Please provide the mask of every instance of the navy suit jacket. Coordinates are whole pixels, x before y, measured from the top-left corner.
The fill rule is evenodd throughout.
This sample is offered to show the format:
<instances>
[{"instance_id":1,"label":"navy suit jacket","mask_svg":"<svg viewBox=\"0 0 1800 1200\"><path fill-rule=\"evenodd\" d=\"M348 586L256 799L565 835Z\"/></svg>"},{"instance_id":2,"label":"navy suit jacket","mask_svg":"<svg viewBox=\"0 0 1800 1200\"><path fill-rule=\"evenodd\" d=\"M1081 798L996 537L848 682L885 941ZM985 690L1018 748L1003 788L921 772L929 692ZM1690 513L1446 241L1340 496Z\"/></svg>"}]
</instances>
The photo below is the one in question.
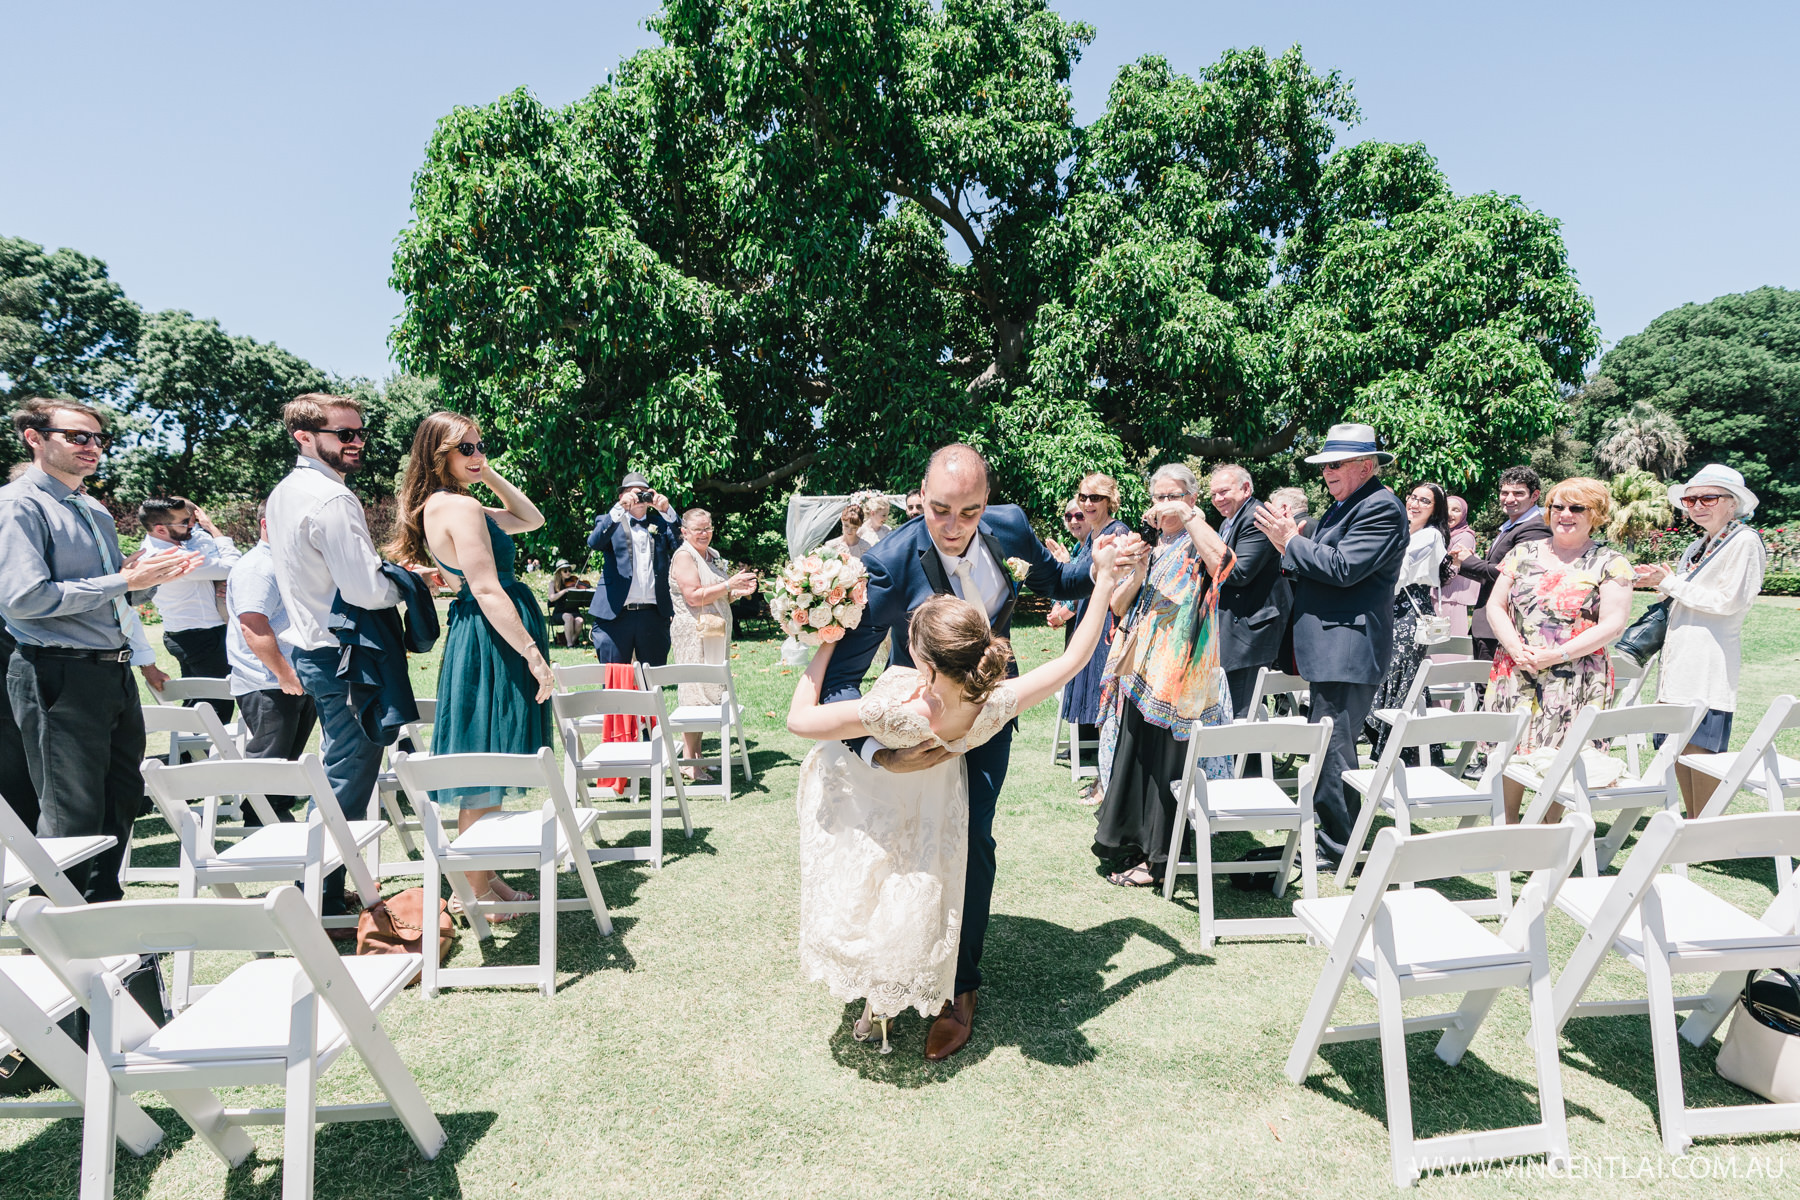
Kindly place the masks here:
<instances>
[{"instance_id":1,"label":"navy suit jacket","mask_svg":"<svg viewBox=\"0 0 1800 1200\"><path fill-rule=\"evenodd\" d=\"M821 701L827 703L858 697L862 680L883 638L892 634L891 665L913 666L907 634L911 613L935 594L952 591L924 520L911 520L894 530L862 558L868 573L868 600L860 625L837 644L823 679ZM1024 511L1015 505L988 506L979 524L979 535L987 542L1011 588L1011 595L993 621L994 632L1007 636L1019 587L1005 570L1005 558L1022 558L1030 567L1024 584L1034 592L1057 600L1079 600L1092 593L1091 556L1085 553L1067 564L1059 564L1032 531Z\"/></svg>"},{"instance_id":2,"label":"navy suit jacket","mask_svg":"<svg viewBox=\"0 0 1800 1200\"><path fill-rule=\"evenodd\" d=\"M588 547L602 552L603 562L600 579L589 611L597 620L614 620L624 608L630 591L635 563L629 531L630 517L620 520L610 510L601 515L588 539ZM672 557L680 542L678 518L652 508L647 514L655 572L655 602L663 617L673 619L673 609L668 576Z\"/></svg>"},{"instance_id":3,"label":"navy suit jacket","mask_svg":"<svg viewBox=\"0 0 1800 1200\"><path fill-rule=\"evenodd\" d=\"M1392 653L1395 588L1411 533L1403 503L1375 478L1321 516L1311 536L1290 539L1281 566L1293 583L1293 633L1296 662L1300 675L1309 681L1378 684L1386 673Z\"/></svg>"},{"instance_id":4,"label":"navy suit jacket","mask_svg":"<svg viewBox=\"0 0 1800 1200\"><path fill-rule=\"evenodd\" d=\"M1233 569L1222 582L1219 602L1220 622L1219 652L1222 668L1228 671L1274 665L1278 659L1292 604L1292 586L1281 570L1281 559L1265 534L1254 524L1254 512L1263 505L1255 497L1247 498L1232 524L1230 535L1224 539L1236 557Z\"/></svg>"}]
</instances>

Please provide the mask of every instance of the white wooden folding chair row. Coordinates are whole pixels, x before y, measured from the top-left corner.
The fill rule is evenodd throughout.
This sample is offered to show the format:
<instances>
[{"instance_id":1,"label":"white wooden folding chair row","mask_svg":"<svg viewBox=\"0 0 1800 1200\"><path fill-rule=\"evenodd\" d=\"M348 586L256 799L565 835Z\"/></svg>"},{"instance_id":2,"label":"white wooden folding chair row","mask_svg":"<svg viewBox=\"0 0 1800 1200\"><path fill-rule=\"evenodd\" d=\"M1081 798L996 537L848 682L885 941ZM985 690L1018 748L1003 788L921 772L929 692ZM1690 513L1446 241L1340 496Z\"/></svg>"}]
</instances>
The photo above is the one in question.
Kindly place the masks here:
<instances>
[{"instance_id":1,"label":"white wooden folding chair row","mask_svg":"<svg viewBox=\"0 0 1800 1200\"><path fill-rule=\"evenodd\" d=\"M671 747L661 689L642 690L598 688L586 691L554 693L552 699L553 711L564 746L565 779L569 792L584 804L592 804L588 783L601 778L623 778L630 781L630 798L635 800L640 782L648 783L648 805L608 804L595 810L602 821L649 821L650 843L649 847L597 846L589 850L590 861L649 861L659 870L663 860L663 824L667 817L666 788L672 783L685 837L692 837L693 827L682 776L667 769L675 754ZM643 740L614 742L601 741L606 716L623 716L654 721ZM597 739L591 749L583 744L586 738ZM598 826L592 830L598 844Z\"/></svg>"},{"instance_id":2,"label":"white wooden folding chair row","mask_svg":"<svg viewBox=\"0 0 1800 1200\"><path fill-rule=\"evenodd\" d=\"M1377 813L1391 814L1400 836L1409 836L1414 823L1431 818L1455 818L1464 829L1485 817L1494 827L1506 824L1502 775L1527 725L1528 713L1438 712L1425 716L1396 710L1393 726L1376 767L1343 772L1344 785L1360 794L1362 802L1337 873L1338 887L1348 890ZM1492 743L1483 775L1473 784L1463 779L1461 771L1428 765L1431 747L1460 741L1467 752L1480 742ZM1458 901L1458 907L1473 915L1506 915L1512 906L1510 875L1495 875L1495 899ZM1407 749L1417 749L1421 766L1405 766L1401 757Z\"/></svg>"},{"instance_id":3,"label":"white wooden folding chair row","mask_svg":"<svg viewBox=\"0 0 1800 1200\"><path fill-rule=\"evenodd\" d=\"M167 734L169 749L165 759L170 766L180 765L186 752L199 749L209 757L235 760L243 758L238 742L231 736L210 704L199 703L189 707L172 704L143 705L142 710L147 734ZM239 796L207 796L201 806L200 824L204 835L210 839L243 837L250 827L242 825L244 802ZM175 883L179 877L179 869L133 866L131 845L126 843L121 870L121 883Z\"/></svg>"},{"instance_id":4,"label":"white wooden folding chair row","mask_svg":"<svg viewBox=\"0 0 1800 1200\"><path fill-rule=\"evenodd\" d=\"M1691 770L1719 781L1701 815L1708 816L1722 815L1739 792L1746 790L1761 794L1771 812L1784 812L1787 800L1800 799L1800 761L1778 753L1775 742L1780 733L1800 728L1800 706L1793 695L1777 696L1752 734L1740 751L1717 754L1680 755L1677 762ZM1794 878L1793 860L1784 854L1774 858L1778 889L1785 891Z\"/></svg>"},{"instance_id":5,"label":"white wooden folding chair row","mask_svg":"<svg viewBox=\"0 0 1800 1200\"><path fill-rule=\"evenodd\" d=\"M1251 722L1280 721L1290 723L1305 723L1306 718L1299 712L1310 704L1310 684L1300 676L1265 667L1258 672L1247 709L1247 720ZM1261 756L1263 777L1271 779L1288 792L1294 793L1298 786L1298 777L1275 777L1272 755L1265 754ZM1284 696L1288 698L1294 713L1279 717L1273 714L1273 701ZM1246 756L1239 756L1234 763L1234 777L1243 777Z\"/></svg>"},{"instance_id":6,"label":"white wooden folding chair row","mask_svg":"<svg viewBox=\"0 0 1800 1200\"><path fill-rule=\"evenodd\" d=\"M1176 810L1164 879L1164 899L1172 899L1176 874L1195 873L1201 945L1209 949L1220 934L1289 934L1305 932L1296 918L1215 918L1214 876L1275 871L1272 892L1278 898L1284 895L1298 851L1304 899L1316 897L1316 828L1312 798L1332 729L1330 718L1317 724L1248 721L1213 727L1195 727L1191 735L1182 779L1175 786ZM1295 796L1291 796L1268 776L1210 780L1198 766L1203 757L1233 756L1240 764L1250 754L1303 757ZM1215 862L1212 855L1213 835L1241 831L1286 832L1286 840L1279 860ZM1189 826L1195 831L1196 861L1179 862L1180 845Z\"/></svg>"},{"instance_id":7,"label":"white wooden folding chair row","mask_svg":"<svg viewBox=\"0 0 1800 1200\"><path fill-rule=\"evenodd\" d=\"M1608 708L1619 709L1637 706L1648 679L1648 669L1626 655L1613 652L1608 657L1614 676L1614 692ZM1645 751L1647 740L1642 734L1630 734L1624 740L1624 748L1629 771L1635 775L1641 774L1641 757Z\"/></svg>"},{"instance_id":8,"label":"white wooden folding chair row","mask_svg":"<svg viewBox=\"0 0 1800 1200\"><path fill-rule=\"evenodd\" d=\"M1285 1066L1290 1082L1302 1083L1322 1043L1380 1038L1394 1181L1406 1188L1425 1170L1545 1153L1552 1167L1567 1166L1569 1156L1544 915L1593 831L1586 815L1572 812L1559 826L1476 828L1403 838L1391 828L1379 832L1354 895L1295 902L1295 912L1310 935L1327 947L1328 957ZM1530 1125L1417 1140L1414 1136L1405 1039L1409 1032L1443 1030L1435 1053L1449 1066L1459 1063L1500 988L1524 987L1533 1019L1530 1036L1536 1067L1540 1120ZM1504 925L1496 932L1484 927L1432 888L1392 888L1456 875L1532 872ZM1379 1019L1373 1024L1334 1027L1329 1023L1344 988L1353 976L1376 998ZM1402 1006L1409 997L1463 992L1461 1006L1446 1014L1406 1017Z\"/></svg>"},{"instance_id":9,"label":"white wooden folding chair row","mask_svg":"<svg viewBox=\"0 0 1800 1200\"><path fill-rule=\"evenodd\" d=\"M342 958L334 950L299 891L288 884L257 900L131 900L102 906L54 907L44 897L18 900L9 916L24 940L88 1010L90 1019L80 1191L81 1200L108 1200L113 1194L117 1100L145 1090L160 1091L207 1145L231 1167L243 1162L254 1148L242 1125L279 1123L285 1126L282 1191L285 1200L310 1200L313 1194L315 1126L321 1121L399 1118L424 1158L435 1158L446 1141L444 1132L377 1016L419 971L419 956L404 954ZM125 990L115 958L173 951L281 952L289 957L262 957L239 967L195 1004L159 1029ZM386 1099L373 1105L319 1106L316 1097L317 1080L346 1049L355 1048ZM284 1086L285 1105L275 1109L225 1109L209 1089L251 1085Z\"/></svg>"},{"instance_id":10,"label":"white wooden folding chair row","mask_svg":"<svg viewBox=\"0 0 1800 1200\"><path fill-rule=\"evenodd\" d=\"M1536 793L1521 818L1523 825L1543 822L1551 803L1559 803L1591 816L1598 812L1617 812L1604 838L1598 838L1583 852L1583 874L1595 877L1610 864L1646 809L1677 809L1682 803L1674 769L1676 758L1704 716L1703 706L1652 704L1605 711L1589 704L1575 716L1556 756L1541 772L1520 759L1508 764L1504 775ZM1591 780L1589 763L1582 751L1597 741L1608 745L1635 735L1646 738L1661 733L1666 739L1640 775L1626 764L1618 778L1604 785Z\"/></svg>"},{"instance_id":11,"label":"white wooden folding chair row","mask_svg":"<svg viewBox=\"0 0 1800 1200\"><path fill-rule=\"evenodd\" d=\"M685 758L681 735L691 732L718 738L717 783L684 783L686 797L719 797L731 801L733 760L732 742L735 738L746 783L754 782L741 706L737 700L729 663L721 664L678 664L659 667L638 664L639 688L656 691L689 683L721 688L723 698L718 705L681 705L677 694L677 706L668 711L667 730L671 770L709 765L707 757Z\"/></svg>"},{"instance_id":12,"label":"white wooden folding chair row","mask_svg":"<svg viewBox=\"0 0 1800 1200\"><path fill-rule=\"evenodd\" d=\"M1729 1013L1749 971L1767 967L1800 968L1800 883L1788 882L1760 916L1753 917L1668 867L1800 853L1800 813L1755 813L1684 820L1676 811L1653 814L1635 849L1616 877L1570 879L1557 897L1557 906L1584 928L1583 936L1555 984L1554 1019L1557 1031L1572 1017L1649 1014L1659 1120L1665 1150L1679 1156L1700 1136L1743 1135L1800 1130L1800 1104L1748 1104L1689 1110L1685 1104L1675 1012L1693 1010L1678 1031L1693 1046L1703 1046ZM1581 1000L1609 953L1615 952L1645 975L1647 996L1640 1000L1585 1002ZM1674 975L1719 973L1706 994L1676 996Z\"/></svg>"},{"instance_id":13,"label":"white wooden folding chair row","mask_svg":"<svg viewBox=\"0 0 1800 1200\"><path fill-rule=\"evenodd\" d=\"M86 1094L87 1062L84 1049L57 1025L80 1004L38 955L5 955L0 957L0 1061L17 1051L37 1065L53 1083L74 1098L68 1101L0 1101L0 1118L55 1119L81 1115ZM0 920L4 919L10 899L35 883L55 905L70 907L85 903L62 869L96 855L116 843L111 835L60 839L38 839L7 804L0 801L0 874L7 882L0 900ZM119 1139L134 1155L142 1156L161 1141L163 1131L128 1097L119 1097L115 1121ZM114 969L128 970L137 962L136 956L120 956L108 964ZM0 945L18 946L21 940L9 934L0 937Z\"/></svg>"},{"instance_id":14,"label":"white wooden folding chair row","mask_svg":"<svg viewBox=\"0 0 1800 1200\"><path fill-rule=\"evenodd\" d=\"M486 914L536 911L539 915L540 960L533 966L441 968L436 937L424 938L423 994L431 999L443 986L533 984L546 998L554 994L559 911L590 910L602 937L612 935L612 923L583 842L584 833L600 818L594 809L572 805L550 748L545 748L534 754L463 754L415 757L401 752L395 759L395 772L420 820L425 852L423 887L427 898L440 895L440 878L446 874L478 940L492 937ZM453 836L447 831L433 793L450 787L543 788L548 795L538 809L493 812ZM539 874L537 899L523 902L479 901L468 885L466 872L535 869ZM558 900L558 869L571 859L584 889L584 899Z\"/></svg>"},{"instance_id":15,"label":"white wooden folding chair row","mask_svg":"<svg viewBox=\"0 0 1800 1200\"><path fill-rule=\"evenodd\" d=\"M159 703L166 706L208 708L217 718L218 712L202 702L210 700L233 701L229 679L218 677L169 678L157 695ZM197 749L203 753L220 744L210 737L187 731L179 731L170 737L169 765L179 765L187 751ZM240 716L228 724L220 722L221 727L240 748L247 732Z\"/></svg>"},{"instance_id":16,"label":"white wooden folding chair row","mask_svg":"<svg viewBox=\"0 0 1800 1200\"><path fill-rule=\"evenodd\" d=\"M419 874L420 864L411 857L421 853L411 834L422 829L418 815L407 816L398 802L402 791L393 764L403 740L413 748L404 752L416 759L429 756L431 736L426 732L435 728L436 699L417 699L419 719L402 726L394 746L384 747L384 765L377 777L376 795L390 828L394 831L407 858L400 861L379 863L374 869L379 878Z\"/></svg>"},{"instance_id":17,"label":"white wooden folding chair row","mask_svg":"<svg viewBox=\"0 0 1800 1200\"><path fill-rule=\"evenodd\" d=\"M1482 693L1491 671L1491 663L1473 659L1438 662L1428 658L1420 663L1407 695L1398 707L1372 711L1371 718L1391 726L1399 713L1404 712L1419 716L1426 715L1434 704L1445 711L1474 713L1479 707ZM1472 741L1464 741L1447 769L1451 775L1460 778L1474 755L1477 745Z\"/></svg>"},{"instance_id":18,"label":"white wooden folding chair row","mask_svg":"<svg viewBox=\"0 0 1800 1200\"><path fill-rule=\"evenodd\" d=\"M173 767L148 759L142 766L148 792L178 837L180 851L178 895L185 900L206 887L222 898L240 898L239 885L251 883L290 883L299 877L316 920L333 925L354 925L355 917L320 918L324 877L342 865L366 908L380 900L379 887L361 852L379 840L385 821L346 821L317 756L309 754L297 761L216 759ZM244 794L257 809L265 824L223 851L204 835L189 802L221 794ZM193 955L184 950L175 952L171 997L179 1012L210 990L192 984ZM310 797L311 810L305 822L279 823L264 797L270 794Z\"/></svg>"},{"instance_id":19,"label":"white wooden folding chair row","mask_svg":"<svg viewBox=\"0 0 1800 1200\"><path fill-rule=\"evenodd\" d=\"M1069 722L1063 714L1064 689L1058 689L1053 698L1055 706L1051 733L1050 760L1053 766L1063 763L1068 765L1072 782L1099 776L1099 737L1083 740L1079 723ZM1092 762L1084 761L1082 754L1092 752Z\"/></svg>"}]
</instances>

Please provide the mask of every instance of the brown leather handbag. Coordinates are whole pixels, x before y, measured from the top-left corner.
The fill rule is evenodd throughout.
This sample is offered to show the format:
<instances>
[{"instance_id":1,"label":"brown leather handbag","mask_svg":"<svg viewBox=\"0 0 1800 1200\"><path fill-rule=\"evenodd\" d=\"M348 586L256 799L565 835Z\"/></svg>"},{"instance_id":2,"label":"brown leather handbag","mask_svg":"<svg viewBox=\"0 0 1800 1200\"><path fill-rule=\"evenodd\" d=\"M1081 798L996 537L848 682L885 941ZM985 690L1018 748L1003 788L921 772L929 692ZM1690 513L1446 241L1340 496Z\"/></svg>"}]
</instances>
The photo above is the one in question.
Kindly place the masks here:
<instances>
[{"instance_id":1,"label":"brown leather handbag","mask_svg":"<svg viewBox=\"0 0 1800 1200\"><path fill-rule=\"evenodd\" d=\"M382 900L360 913L356 930L356 954L361 955L411 953L422 953L423 921L425 895L423 887L412 887ZM439 898L437 906L437 927L439 961L447 959L459 943L446 902ZM418 983L416 975L408 986Z\"/></svg>"}]
</instances>

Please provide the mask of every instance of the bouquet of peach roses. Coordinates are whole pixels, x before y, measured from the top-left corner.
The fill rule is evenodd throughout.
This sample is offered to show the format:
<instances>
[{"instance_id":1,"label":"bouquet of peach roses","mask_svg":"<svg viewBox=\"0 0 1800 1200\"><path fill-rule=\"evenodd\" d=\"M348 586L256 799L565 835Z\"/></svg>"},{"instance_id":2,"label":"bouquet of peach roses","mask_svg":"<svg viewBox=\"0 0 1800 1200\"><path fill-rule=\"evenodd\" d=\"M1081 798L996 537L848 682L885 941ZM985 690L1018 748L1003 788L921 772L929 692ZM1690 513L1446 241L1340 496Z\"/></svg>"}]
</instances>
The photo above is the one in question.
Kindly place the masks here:
<instances>
[{"instance_id":1,"label":"bouquet of peach roses","mask_svg":"<svg viewBox=\"0 0 1800 1200\"><path fill-rule=\"evenodd\" d=\"M834 547L826 547L792 561L774 579L769 603L772 615L784 632L809 647L840 641L848 630L858 627L867 601L867 575L859 559Z\"/></svg>"}]
</instances>

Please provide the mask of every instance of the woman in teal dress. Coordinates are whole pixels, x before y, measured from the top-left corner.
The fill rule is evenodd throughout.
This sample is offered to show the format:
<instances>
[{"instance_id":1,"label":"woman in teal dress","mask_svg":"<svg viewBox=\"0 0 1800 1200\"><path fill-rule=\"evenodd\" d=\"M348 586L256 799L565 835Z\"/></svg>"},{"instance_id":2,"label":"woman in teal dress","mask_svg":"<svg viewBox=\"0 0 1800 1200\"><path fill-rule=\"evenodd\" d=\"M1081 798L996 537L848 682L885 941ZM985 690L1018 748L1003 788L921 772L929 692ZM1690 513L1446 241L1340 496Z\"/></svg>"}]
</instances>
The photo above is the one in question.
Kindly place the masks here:
<instances>
[{"instance_id":1,"label":"woman in teal dress","mask_svg":"<svg viewBox=\"0 0 1800 1200\"><path fill-rule=\"evenodd\" d=\"M435 561L462 584L450 605L431 746L434 753L532 753L552 744L551 689L545 622L534 591L514 578L514 535L540 528L544 518L535 505L488 464L480 430L469 417L441 410L424 418L415 434L400 499L400 523L387 551L403 564ZM457 807L459 833L502 805L503 789L455 788L433 793L440 807ZM532 900L531 894L510 887L497 873L469 872L469 884L477 899L507 902ZM469 491L477 483L485 485L502 504L499 508L484 507Z\"/></svg>"}]
</instances>

